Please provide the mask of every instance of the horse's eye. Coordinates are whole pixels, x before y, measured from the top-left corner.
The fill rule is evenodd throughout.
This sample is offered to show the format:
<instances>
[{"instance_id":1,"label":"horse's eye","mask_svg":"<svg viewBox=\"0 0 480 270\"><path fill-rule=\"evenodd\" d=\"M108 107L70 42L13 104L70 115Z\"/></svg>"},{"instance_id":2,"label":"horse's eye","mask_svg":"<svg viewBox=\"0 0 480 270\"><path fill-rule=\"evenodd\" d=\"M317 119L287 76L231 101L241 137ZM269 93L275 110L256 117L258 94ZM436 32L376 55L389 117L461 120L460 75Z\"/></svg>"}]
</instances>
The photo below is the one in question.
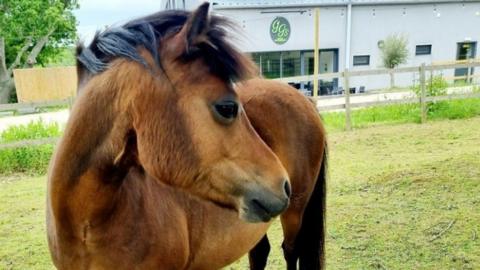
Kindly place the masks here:
<instances>
[{"instance_id":1,"label":"horse's eye","mask_svg":"<svg viewBox=\"0 0 480 270\"><path fill-rule=\"evenodd\" d=\"M215 103L213 107L214 107L214 111L217 117L222 123L226 123L226 124L230 123L237 117L239 108L237 102L230 100L223 100L225 101L220 101Z\"/></svg>"}]
</instances>

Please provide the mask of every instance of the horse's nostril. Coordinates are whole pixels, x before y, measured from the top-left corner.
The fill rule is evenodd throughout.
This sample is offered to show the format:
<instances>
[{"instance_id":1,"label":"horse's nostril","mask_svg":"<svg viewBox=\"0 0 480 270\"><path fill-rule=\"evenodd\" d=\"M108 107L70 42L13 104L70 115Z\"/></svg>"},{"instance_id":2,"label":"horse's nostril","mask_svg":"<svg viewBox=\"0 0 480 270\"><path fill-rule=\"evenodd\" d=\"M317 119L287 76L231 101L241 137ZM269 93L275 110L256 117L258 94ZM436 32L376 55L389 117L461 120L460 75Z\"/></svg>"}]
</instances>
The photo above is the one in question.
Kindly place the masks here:
<instances>
[{"instance_id":1,"label":"horse's nostril","mask_svg":"<svg viewBox=\"0 0 480 270\"><path fill-rule=\"evenodd\" d=\"M287 197L290 197L291 193L291 186L288 180L285 180L284 185L284 190Z\"/></svg>"},{"instance_id":2,"label":"horse's nostril","mask_svg":"<svg viewBox=\"0 0 480 270\"><path fill-rule=\"evenodd\" d=\"M260 209L262 209L265 213L270 214L271 210L269 209L265 206L258 200L257 199L253 199L252 202L257 207Z\"/></svg>"}]
</instances>

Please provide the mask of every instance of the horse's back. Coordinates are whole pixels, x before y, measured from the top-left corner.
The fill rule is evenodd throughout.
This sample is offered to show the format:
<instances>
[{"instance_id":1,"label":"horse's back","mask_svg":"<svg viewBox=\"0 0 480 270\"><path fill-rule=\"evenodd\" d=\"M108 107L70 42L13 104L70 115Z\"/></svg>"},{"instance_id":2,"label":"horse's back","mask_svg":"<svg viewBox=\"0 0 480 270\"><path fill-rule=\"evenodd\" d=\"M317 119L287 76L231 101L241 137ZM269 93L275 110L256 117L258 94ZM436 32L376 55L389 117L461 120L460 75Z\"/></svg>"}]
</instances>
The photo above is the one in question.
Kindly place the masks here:
<instances>
[{"instance_id":1,"label":"horse's back","mask_svg":"<svg viewBox=\"0 0 480 270\"><path fill-rule=\"evenodd\" d=\"M240 85L237 90L247 115L253 126L259 135L278 156L287 170L291 179L306 174L311 175L315 178L319 170L323 155L323 151L325 146L325 133L323 125L313 102L304 96L291 86L278 82L262 79L252 79ZM309 185L315 183L303 183ZM292 182L292 186L297 184ZM308 178L304 180L308 182Z\"/></svg>"},{"instance_id":2,"label":"horse's back","mask_svg":"<svg viewBox=\"0 0 480 270\"><path fill-rule=\"evenodd\" d=\"M288 85L278 82L261 79L253 79L242 84L237 88L239 96L243 103L246 114L257 133L279 158L288 172L292 189L289 207L281 216L284 239L282 245L288 269L297 269L298 260L302 269L323 269L324 261L326 194L326 136L322 122L313 102ZM251 266L262 268L265 264L268 256L268 238L263 238L267 243L260 243L251 250L249 255Z\"/></svg>"}]
</instances>

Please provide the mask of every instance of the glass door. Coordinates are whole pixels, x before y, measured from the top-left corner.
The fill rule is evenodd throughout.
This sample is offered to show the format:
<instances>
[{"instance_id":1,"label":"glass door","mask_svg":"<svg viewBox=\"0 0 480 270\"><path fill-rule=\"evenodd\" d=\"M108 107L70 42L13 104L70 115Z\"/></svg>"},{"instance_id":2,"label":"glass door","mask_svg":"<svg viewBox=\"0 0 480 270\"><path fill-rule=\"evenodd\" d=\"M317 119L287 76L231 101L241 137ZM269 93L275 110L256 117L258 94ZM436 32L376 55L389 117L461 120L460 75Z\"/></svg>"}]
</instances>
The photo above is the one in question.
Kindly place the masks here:
<instances>
[{"instance_id":1,"label":"glass door","mask_svg":"<svg viewBox=\"0 0 480 270\"><path fill-rule=\"evenodd\" d=\"M323 49L319 51L319 74L325 73L329 73L338 72L338 49ZM314 75L314 55L313 51L303 51L302 54L302 75ZM319 95L325 95L331 94L338 86L338 79L335 79L327 81L325 80L319 80ZM308 82L306 85L307 90L313 91L313 82Z\"/></svg>"},{"instance_id":2,"label":"glass door","mask_svg":"<svg viewBox=\"0 0 480 270\"><path fill-rule=\"evenodd\" d=\"M457 60L465 60L475 58L476 54L476 42L463 42L457 44ZM468 74L472 75L474 71L471 67L469 73L469 68L457 68L459 69L455 69L455 77L467 76L467 74ZM454 80L457 81L462 81L467 82L466 78L462 79ZM471 83L471 78L470 81Z\"/></svg>"}]
</instances>

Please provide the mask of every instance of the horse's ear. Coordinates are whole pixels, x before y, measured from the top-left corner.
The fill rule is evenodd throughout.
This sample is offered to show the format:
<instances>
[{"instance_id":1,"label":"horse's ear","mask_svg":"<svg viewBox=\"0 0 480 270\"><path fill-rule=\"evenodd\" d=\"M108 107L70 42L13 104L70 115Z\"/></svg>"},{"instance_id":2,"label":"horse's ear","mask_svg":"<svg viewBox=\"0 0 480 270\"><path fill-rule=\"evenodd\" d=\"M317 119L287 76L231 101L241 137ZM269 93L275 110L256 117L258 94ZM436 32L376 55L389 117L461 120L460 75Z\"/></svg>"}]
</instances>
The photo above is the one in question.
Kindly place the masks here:
<instances>
[{"instance_id":1,"label":"horse's ear","mask_svg":"<svg viewBox=\"0 0 480 270\"><path fill-rule=\"evenodd\" d=\"M207 31L209 27L209 3L205 2L198 7L192 14L188 20L184 27L186 31L187 44L187 51L203 40Z\"/></svg>"},{"instance_id":2,"label":"horse's ear","mask_svg":"<svg viewBox=\"0 0 480 270\"><path fill-rule=\"evenodd\" d=\"M82 62L78 60L78 55L79 57L84 49L84 48L83 44L78 44L76 48L76 61L77 81L77 94L78 94L80 90L82 85L86 82L88 77L90 75L88 70Z\"/></svg>"},{"instance_id":3,"label":"horse's ear","mask_svg":"<svg viewBox=\"0 0 480 270\"><path fill-rule=\"evenodd\" d=\"M191 13L188 19L182 28L173 38L173 40L169 43L167 51L169 55L178 56L190 56L197 52L200 44L208 44L211 46L213 45L209 42L207 34L209 30L210 25L209 18L209 3L205 2L198 7L195 11Z\"/></svg>"}]
</instances>

